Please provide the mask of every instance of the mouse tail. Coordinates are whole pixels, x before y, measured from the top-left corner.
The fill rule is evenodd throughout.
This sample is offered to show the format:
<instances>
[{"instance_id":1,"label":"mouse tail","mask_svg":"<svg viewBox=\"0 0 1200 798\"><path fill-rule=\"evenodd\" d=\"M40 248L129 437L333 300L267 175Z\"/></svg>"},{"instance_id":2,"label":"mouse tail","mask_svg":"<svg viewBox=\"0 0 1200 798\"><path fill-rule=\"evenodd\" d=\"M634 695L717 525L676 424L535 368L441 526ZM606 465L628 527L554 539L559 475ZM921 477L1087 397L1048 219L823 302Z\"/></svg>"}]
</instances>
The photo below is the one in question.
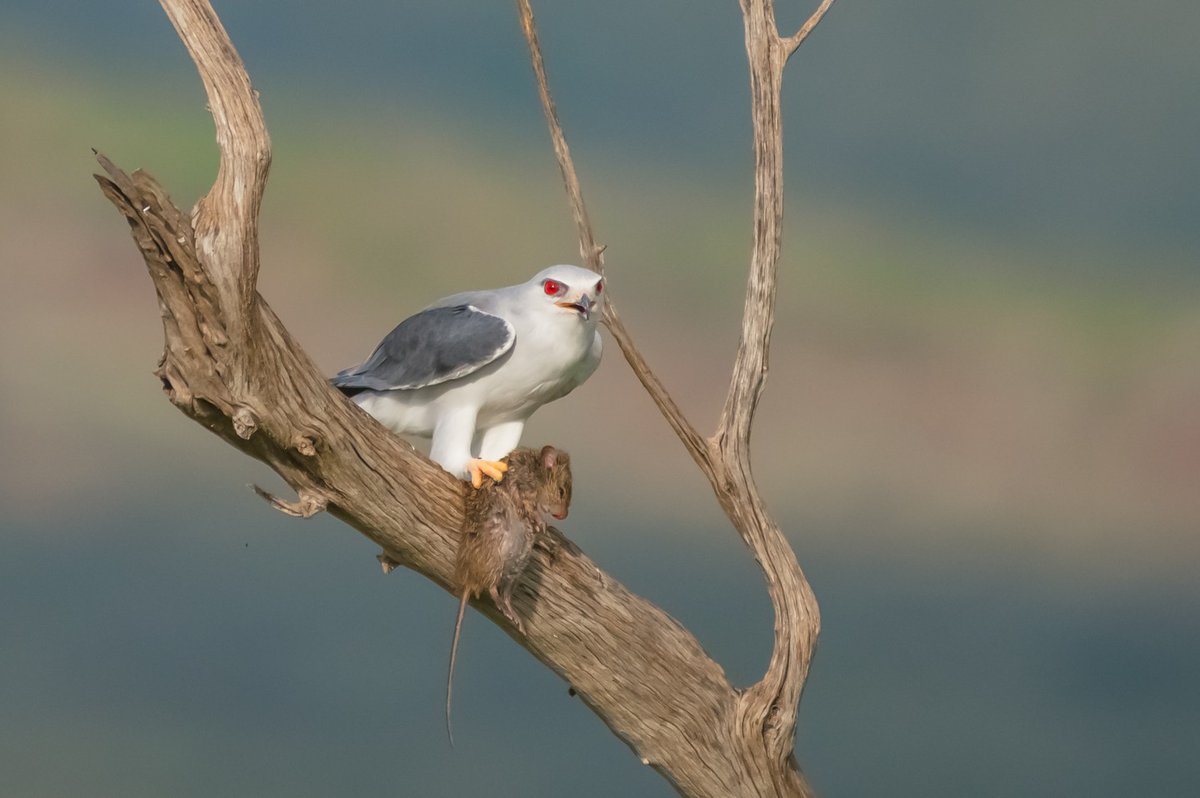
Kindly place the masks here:
<instances>
[{"instance_id":1,"label":"mouse tail","mask_svg":"<svg viewBox=\"0 0 1200 798\"><path fill-rule=\"evenodd\" d=\"M452 690L453 679L462 622L463 621L469 593L469 589L464 589L461 595L454 630L448 670L446 697L446 724L449 741L453 748L454 742L451 720Z\"/></svg>"}]
</instances>

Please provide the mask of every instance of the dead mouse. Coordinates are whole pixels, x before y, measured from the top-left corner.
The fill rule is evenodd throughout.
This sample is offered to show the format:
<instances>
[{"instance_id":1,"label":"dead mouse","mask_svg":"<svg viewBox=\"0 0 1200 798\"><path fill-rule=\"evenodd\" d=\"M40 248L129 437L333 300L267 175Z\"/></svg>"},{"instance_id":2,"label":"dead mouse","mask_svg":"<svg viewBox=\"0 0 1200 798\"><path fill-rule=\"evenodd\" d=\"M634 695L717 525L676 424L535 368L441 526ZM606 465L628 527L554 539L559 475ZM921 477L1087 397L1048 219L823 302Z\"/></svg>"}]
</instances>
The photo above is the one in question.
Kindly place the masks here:
<instances>
[{"instance_id":1,"label":"dead mouse","mask_svg":"<svg viewBox=\"0 0 1200 798\"><path fill-rule=\"evenodd\" d=\"M535 538L546 531L545 514L561 520L567 516L572 492L572 478L568 454L549 445L540 450L516 449L505 458L509 467L503 482L486 481L483 487L467 491L463 530L456 558L455 580L460 590L460 600L454 629L447 684L446 716L448 733L453 746L450 716L453 676L461 628L468 599L487 592L497 607L523 635L525 627L511 605L512 591L530 558Z\"/></svg>"}]
</instances>

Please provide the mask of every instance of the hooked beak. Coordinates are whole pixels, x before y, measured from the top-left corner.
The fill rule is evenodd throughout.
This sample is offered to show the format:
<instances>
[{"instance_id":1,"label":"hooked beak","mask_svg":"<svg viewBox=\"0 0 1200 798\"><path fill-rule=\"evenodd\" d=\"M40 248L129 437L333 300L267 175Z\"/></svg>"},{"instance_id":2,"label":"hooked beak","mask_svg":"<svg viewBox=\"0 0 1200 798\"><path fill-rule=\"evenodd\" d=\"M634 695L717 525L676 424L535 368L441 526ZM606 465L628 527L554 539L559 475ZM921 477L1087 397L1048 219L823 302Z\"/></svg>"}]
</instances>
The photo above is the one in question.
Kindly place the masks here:
<instances>
[{"instance_id":1,"label":"hooked beak","mask_svg":"<svg viewBox=\"0 0 1200 798\"><path fill-rule=\"evenodd\" d=\"M591 310L594 304L587 294L583 293L575 302L561 302L555 303L560 307L577 311L585 320L589 319Z\"/></svg>"}]
</instances>

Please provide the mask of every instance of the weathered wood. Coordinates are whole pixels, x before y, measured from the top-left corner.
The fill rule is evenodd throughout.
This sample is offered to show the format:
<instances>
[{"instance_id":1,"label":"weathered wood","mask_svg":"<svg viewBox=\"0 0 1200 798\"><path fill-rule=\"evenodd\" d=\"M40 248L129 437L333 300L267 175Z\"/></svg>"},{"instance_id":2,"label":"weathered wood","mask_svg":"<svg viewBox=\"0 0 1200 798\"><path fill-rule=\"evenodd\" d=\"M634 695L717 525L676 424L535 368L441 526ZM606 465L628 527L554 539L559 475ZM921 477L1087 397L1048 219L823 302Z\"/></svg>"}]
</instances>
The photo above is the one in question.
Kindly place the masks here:
<instances>
[{"instance_id":1,"label":"weathered wood","mask_svg":"<svg viewBox=\"0 0 1200 798\"><path fill-rule=\"evenodd\" d=\"M720 505L761 566L775 612L774 645L765 677L739 696L736 742L754 784L765 795L809 794L810 789L796 767L793 754L798 705L819 634L820 619L817 601L786 538L767 512L752 475L750 441L753 418L766 381L782 236L783 208L783 152L781 98L783 66L832 6L833 0L824 0L797 32L786 39L779 35L772 0L741 0L749 68L755 168L754 234L742 329L725 404L714 435L703 438L654 373L623 324L610 291L604 321L632 369L709 482ZM604 247L596 243L580 185L549 88L530 0L516 0L545 116L579 236L580 251L594 270L602 270Z\"/></svg>"},{"instance_id":2,"label":"weathered wood","mask_svg":"<svg viewBox=\"0 0 1200 798\"><path fill-rule=\"evenodd\" d=\"M299 493L299 503L280 502L290 512L323 507L380 545L388 561L411 568L450 590L465 484L449 476L332 389L260 297L255 335L230 344L219 300L212 302L213 285L191 245L192 227L148 174L127 175L100 156L106 174L97 178L104 192L128 220L160 298L166 345L159 371L167 396L177 408L240 450L270 465ZM662 610L628 591L567 540L556 535L540 544L514 600L527 630L523 637L485 600L475 606L568 682L579 697L643 758L689 795L737 795L735 775L711 769L726 749L736 692L693 636ZM256 377L243 387L227 377L233 371L253 373Z\"/></svg>"},{"instance_id":3,"label":"weathered wood","mask_svg":"<svg viewBox=\"0 0 1200 798\"><path fill-rule=\"evenodd\" d=\"M239 450L268 464L297 491L296 503L259 492L280 511L304 517L326 510L380 545L384 570L404 565L450 589L465 486L382 427L333 389L257 292L259 210L271 159L269 139L259 103L241 61L207 0L160 0L204 80L216 127L221 161L215 184L189 216L177 209L154 179L142 172L127 174L99 155L105 174L96 176L103 193L126 218L158 295L164 330L164 352L157 372L172 404ZM765 377L782 206L782 170L778 104L781 67L799 40L779 38L768 0L747 0L747 43L755 92L756 170L756 237L742 349L718 436L705 440L691 427L635 349L614 311L605 319L637 373L712 483L726 512L763 565L776 613L776 644L767 676L747 691L736 691L692 635L661 609L624 589L557 531L541 541L514 600L527 628L522 636L487 600L475 606L570 684L577 695L642 759L688 796L806 795L809 791L792 758L795 713L817 630L816 606L786 540L764 511L749 471L749 425ZM595 244L547 86L528 2L519 0L542 96L580 230L583 253L593 268L602 269L602 247ZM806 26L809 31L829 4L827 0Z\"/></svg>"}]
</instances>

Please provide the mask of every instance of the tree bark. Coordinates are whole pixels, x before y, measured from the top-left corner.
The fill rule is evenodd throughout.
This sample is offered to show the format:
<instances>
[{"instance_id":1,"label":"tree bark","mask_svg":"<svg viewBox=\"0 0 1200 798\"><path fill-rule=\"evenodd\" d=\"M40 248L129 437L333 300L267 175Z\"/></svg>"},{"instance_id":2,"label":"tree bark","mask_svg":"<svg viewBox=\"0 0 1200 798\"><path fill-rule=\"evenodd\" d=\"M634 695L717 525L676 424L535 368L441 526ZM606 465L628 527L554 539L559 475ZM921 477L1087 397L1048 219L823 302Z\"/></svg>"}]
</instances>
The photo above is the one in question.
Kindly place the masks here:
<instances>
[{"instance_id":1,"label":"tree bark","mask_svg":"<svg viewBox=\"0 0 1200 798\"><path fill-rule=\"evenodd\" d=\"M258 214L272 154L259 102L240 59L207 0L160 0L201 74L216 127L221 162L213 187L188 216L175 207L155 180L141 171L128 175L101 156L100 188L126 218L158 295L166 340L158 372L169 400L185 414L280 474L298 493L295 503L262 494L285 513L305 517L327 510L380 545L385 568L403 564L453 591L451 580L466 487L383 428L332 388L257 292ZM796 710L817 631L816 604L788 544L764 510L749 470L749 424L765 378L782 207L778 93L783 62L800 41L778 37L769 1L747 0L747 47L751 57L756 129L756 237L742 341L722 422L713 438L702 439L680 415L671 422L713 484L723 507L764 568L776 615L776 642L768 673L747 691L735 690L692 635L655 605L630 593L557 532L541 541L514 598L527 630L521 635L487 600L473 605L569 683L585 703L647 764L659 771L685 796L809 795L792 755ZM630 361L661 407L674 405L637 354L614 311L605 319ZM527 36L533 36L532 14L521 0ZM585 257L598 265L602 249L592 243ZM830 4L824 2L807 29Z\"/></svg>"}]
</instances>

